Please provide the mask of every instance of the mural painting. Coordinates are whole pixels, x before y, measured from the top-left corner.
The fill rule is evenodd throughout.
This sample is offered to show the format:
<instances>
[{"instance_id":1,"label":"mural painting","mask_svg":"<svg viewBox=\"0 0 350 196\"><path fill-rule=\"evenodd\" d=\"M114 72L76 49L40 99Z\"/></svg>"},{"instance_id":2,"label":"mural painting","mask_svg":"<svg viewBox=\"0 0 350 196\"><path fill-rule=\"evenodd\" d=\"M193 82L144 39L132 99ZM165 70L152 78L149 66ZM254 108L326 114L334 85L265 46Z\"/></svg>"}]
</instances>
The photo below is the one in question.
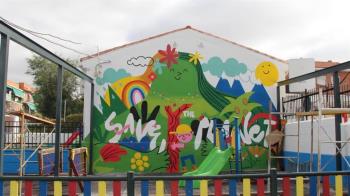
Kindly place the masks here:
<instances>
[{"instance_id":1,"label":"mural painting","mask_svg":"<svg viewBox=\"0 0 350 196\"><path fill-rule=\"evenodd\" d=\"M270 97L265 88L274 85L279 78L277 66L268 61L255 65L248 65L237 61L234 57L226 59L214 56L207 60L197 51L180 51L168 44L165 48L154 52L153 56L142 56L130 57L126 64L132 69L145 69L141 75L131 75L127 69L115 67L106 69L102 77L96 79L97 85L107 84L104 94L100 95L100 105L95 105L93 113L94 117L93 135L94 147L94 168L97 173L123 172L132 170L136 172L167 172L171 173L191 171L197 168L215 145L214 132L214 121L228 123L233 122L237 117L240 129L240 138L242 169L267 168L267 144L265 138L269 130L269 107ZM216 86L210 84L204 72L220 78ZM242 86L242 82L252 82L254 79L254 87L246 92ZM226 79L221 78L223 74L235 78L231 86ZM248 79L239 79L242 74L249 75ZM277 119L272 116L272 126L276 125ZM226 134L225 140L231 141L230 134ZM229 170L229 161L225 167Z\"/></svg>"}]
</instances>

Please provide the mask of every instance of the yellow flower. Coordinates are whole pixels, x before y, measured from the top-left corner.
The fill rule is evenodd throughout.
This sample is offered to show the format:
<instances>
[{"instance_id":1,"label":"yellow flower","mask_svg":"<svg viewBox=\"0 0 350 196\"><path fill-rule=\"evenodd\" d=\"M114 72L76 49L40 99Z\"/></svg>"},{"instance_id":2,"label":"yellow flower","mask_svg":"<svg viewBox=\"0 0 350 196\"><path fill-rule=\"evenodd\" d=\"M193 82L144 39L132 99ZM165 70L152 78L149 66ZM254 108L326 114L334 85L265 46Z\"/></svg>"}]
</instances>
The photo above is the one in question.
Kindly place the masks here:
<instances>
[{"instance_id":1,"label":"yellow flower","mask_svg":"<svg viewBox=\"0 0 350 196\"><path fill-rule=\"evenodd\" d=\"M131 169L133 170L137 170L141 172L145 170L145 168L151 167L150 166L149 162L148 164L149 157L147 155L143 155L143 157L140 152L136 152L133 157L132 157L130 161L131 163Z\"/></svg>"},{"instance_id":2,"label":"yellow flower","mask_svg":"<svg viewBox=\"0 0 350 196\"><path fill-rule=\"evenodd\" d=\"M202 60L203 58L200 54L200 53L196 51L194 54L189 54L190 57L189 62L193 62L196 66L198 64L199 60Z\"/></svg>"}]
</instances>

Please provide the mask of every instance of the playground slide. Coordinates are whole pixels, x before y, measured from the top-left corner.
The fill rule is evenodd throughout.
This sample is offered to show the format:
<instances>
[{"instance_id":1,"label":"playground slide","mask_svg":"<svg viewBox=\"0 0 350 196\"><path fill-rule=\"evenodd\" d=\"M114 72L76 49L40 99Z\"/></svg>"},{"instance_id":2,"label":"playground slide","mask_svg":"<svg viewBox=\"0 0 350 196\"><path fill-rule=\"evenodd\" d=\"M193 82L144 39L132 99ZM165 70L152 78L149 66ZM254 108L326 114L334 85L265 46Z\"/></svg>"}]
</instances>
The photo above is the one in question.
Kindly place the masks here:
<instances>
[{"instance_id":1,"label":"playground slide","mask_svg":"<svg viewBox=\"0 0 350 196\"><path fill-rule=\"evenodd\" d=\"M67 140L64 144L63 146L67 147L73 143L76 138L80 135L80 131L79 130L72 133L72 134Z\"/></svg>"},{"instance_id":2,"label":"playground slide","mask_svg":"<svg viewBox=\"0 0 350 196\"><path fill-rule=\"evenodd\" d=\"M184 176L204 176L217 175L223 168L232 154L232 148L229 148L223 151L216 147L209 153L209 154L199 167L195 170L184 174ZM194 179L193 184L193 188L199 188L199 181ZM180 181L180 186L184 186L185 182L184 181Z\"/></svg>"}]
</instances>

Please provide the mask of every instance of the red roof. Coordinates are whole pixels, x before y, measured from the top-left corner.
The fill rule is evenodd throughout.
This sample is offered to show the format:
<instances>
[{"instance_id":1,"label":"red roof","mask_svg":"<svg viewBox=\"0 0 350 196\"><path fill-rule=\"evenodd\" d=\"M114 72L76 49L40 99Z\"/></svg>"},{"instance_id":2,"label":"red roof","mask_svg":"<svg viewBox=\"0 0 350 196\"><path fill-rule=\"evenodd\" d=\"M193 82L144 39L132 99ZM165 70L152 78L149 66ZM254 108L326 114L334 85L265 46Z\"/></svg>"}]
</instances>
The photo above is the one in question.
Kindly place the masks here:
<instances>
[{"instance_id":1,"label":"red roof","mask_svg":"<svg viewBox=\"0 0 350 196\"><path fill-rule=\"evenodd\" d=\"M334 62L330 60L328 61L315 61L315 68L325 68L333 66L339 64L338 62Z\"/></svg>"},{"instance_id":2,"label":"red roof","mask_svg":"<svg viewBox=\"0 0 350 196\"><path fill-rule=\"evenodd\" d=\"M283 60L267 54L251 48L237 43L229 40L212 34L193 28L190 26L186 26L186 27L174 30L167 32L154 36L149 37L144 39L126 44L116 47L105 50L98 53L93 54L82 58L79 60L82 62L101 55L104 54L117 50L121 49L128 46L140 43L153 39L167 35L173 33L181 31L188 29L190 29L197 32L225 41L230 43L247 49L263 55L273 59L281 62L285 63L287 62Z\"/></svg>"}]
</instances>

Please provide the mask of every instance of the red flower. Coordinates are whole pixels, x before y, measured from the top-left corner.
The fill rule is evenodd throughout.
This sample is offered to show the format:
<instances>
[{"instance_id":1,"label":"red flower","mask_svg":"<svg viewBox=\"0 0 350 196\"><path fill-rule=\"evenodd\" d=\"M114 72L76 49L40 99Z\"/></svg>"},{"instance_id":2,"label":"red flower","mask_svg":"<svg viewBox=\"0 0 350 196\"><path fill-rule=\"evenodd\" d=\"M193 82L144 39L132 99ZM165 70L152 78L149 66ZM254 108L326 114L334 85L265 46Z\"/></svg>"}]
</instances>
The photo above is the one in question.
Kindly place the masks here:
<instances>
[{"instance_id":1,"label":"red flower","mask_svg":"<svg viewBox=\"0 0 350 196\"><path fill-rule=\"evenodd\" d=\"M153 81L154 80L158 77L157 76L154 72L151 72L148 76L149 79Z\"/></svg>"},{"instance_id":2,"label":"red flower","mask_svg":"<svg viewBox=\"0 0 350 196\"><path fill-rule=\"evenodd\" d=\"M166 63L169 69L172 65L173 64L177 64L177 59L179 56L179 55L176 50L176 48L171 48L171 47L168 43L166 50L159 50L159 54L163 55L162 56L162 58L160 60L161 63Z\"/></svg>"},{"instance_id":3,"label":"red flower","mask_svg":"<svg viewBox=\"0 0 350 196\"><path fill-rule=\"evenodd\" d=\"M119 144L107 144L100 149L100 154L102 158L105 162L116 162L120 160L120 156L122 155L126 155L127 153L127 151L121 148Z\"/></svg>"}]
</instances>

